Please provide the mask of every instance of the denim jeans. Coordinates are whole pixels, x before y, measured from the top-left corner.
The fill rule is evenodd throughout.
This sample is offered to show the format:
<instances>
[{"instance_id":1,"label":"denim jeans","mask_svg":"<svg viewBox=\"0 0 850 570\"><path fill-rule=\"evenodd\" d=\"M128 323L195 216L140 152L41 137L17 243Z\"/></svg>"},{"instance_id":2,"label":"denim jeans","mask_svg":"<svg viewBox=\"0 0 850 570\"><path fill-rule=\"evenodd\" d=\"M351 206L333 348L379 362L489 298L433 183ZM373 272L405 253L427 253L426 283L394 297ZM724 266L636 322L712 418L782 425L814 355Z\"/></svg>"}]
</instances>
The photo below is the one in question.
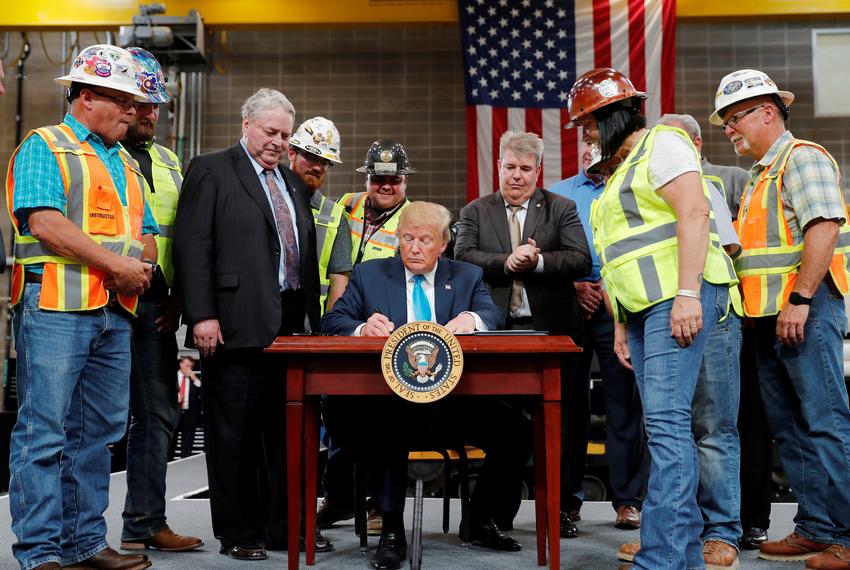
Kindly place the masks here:
<instances>
[{"instance_id":1,"label":"denim jeans","mask_svg":"<svg viewBox=\"0 0 850 570\"><path fill-rule=\"evenodd\" d=\"M757 360L759 367L759 379L769 425L778 445L783 467L798 501L798 510L794 519L797 533L819 542L850 546L850 418L848 398L843 375L843 338L847 325L843 298L833 293L826 284L821 284L815 292L804 329L804 342L794 347L781 346L775 335L776 317L757 318Z\"/></svg>"},{"instance_id":2,"label":"denim jeans","mask_svg":"<svg viewBox=\"0 0 850 570\"><path fill-rule=\"evenodd\" d=\"M740 518L740 442L737 427L740 397L740 356L742 339L740 318L730 311L729 317L718 323L709 336L705 350L692 405L692 428L697 447L700 467L699 473L698 502L704 521L703 540L719 540L736 547L742 532Z\"/></svg>"},{"instance_id":3,"label":"denim jeans","mask_svg":"<svg viewBox=\"0 0 850 570\"><path fill-rule=\"evenodd\" d=\"M77 313L40 310L38 306L41 284L26 284L22 302L14 314L17 357L18 417L11 437L10 482L10 506L13 531L17 538L12 551L24 570L52 561L67 565L89 558L106 548L106 525L103 514L108 504L110 453L107 446L120 440L126 426L129 392L131 326L129 316L107 308Z\"/></svg>"},{"instance_id":4,"label":"denim jeans","mask_svg":"<svg viewBox=\"0 0 850 570\"><path fill-rule=\"evenodd\" d=\"M139 304L138 318L133 321L132 356L132 370L130 384L130 402L131 418L127 442L127 492L123 516L122 540L139 540L148 538L166 526L165 503L167 461L172 435L178 415L176 374L177 366L177 345L174 333L162 334L156 331L155 319L158 315L156 302L144 301Z\"/></svg>"},{"instance_id":5,"label":"denim jeans","mask_svg":"<svg viewBox=\"0 0 850 570\"><path fill-rule=\"evenodd\" d=\"M629 314L627 323L629 347L643 406L651 463L647 494L644 500L641 533L641 548L634 560L634 567L649 570L671 569L676 570L704 568L700 535L703 525L696 498L699 468L696 447L691 430L691 406L705 346L717 323L726 314L729 288L704 282L701 288L701 298L703 327L689 346L682 348L671 335L670 316L673 300L664 301L635 314Z\"/></svg>"}]
</instances>

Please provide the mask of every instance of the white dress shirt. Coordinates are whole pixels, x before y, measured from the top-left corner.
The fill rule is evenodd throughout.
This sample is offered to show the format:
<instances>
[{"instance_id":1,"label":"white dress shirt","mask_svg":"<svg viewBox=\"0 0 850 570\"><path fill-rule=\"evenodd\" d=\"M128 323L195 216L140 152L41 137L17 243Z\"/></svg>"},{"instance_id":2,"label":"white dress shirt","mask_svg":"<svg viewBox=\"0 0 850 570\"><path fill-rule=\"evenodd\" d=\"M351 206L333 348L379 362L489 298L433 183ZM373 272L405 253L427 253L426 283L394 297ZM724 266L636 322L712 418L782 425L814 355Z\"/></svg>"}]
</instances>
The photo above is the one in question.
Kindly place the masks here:
<instances>
[{"instance_id":1,"label":"white dress shirt","mask_svg":"<svg viewBox=\"0 0 850 570\"><path fill-rule=\"evenodd\" d=\"M522 288L522 302L515 312L511 312L510 316L515 318L524 317L530 317L531 313L530 306L524 285ZM520 237L524 231L524 226L527 215L529 199L519 206L516 215L520 228ZM542 273L544 264L542 255L538 254L537 266L531 271L535 273ZM506 201L504 201L509 227L510 227L512 212L511 205ZM522 278L522 273L516 275ZM523 245L522 241L519 245Z\"/></svg>"}]
</instances>

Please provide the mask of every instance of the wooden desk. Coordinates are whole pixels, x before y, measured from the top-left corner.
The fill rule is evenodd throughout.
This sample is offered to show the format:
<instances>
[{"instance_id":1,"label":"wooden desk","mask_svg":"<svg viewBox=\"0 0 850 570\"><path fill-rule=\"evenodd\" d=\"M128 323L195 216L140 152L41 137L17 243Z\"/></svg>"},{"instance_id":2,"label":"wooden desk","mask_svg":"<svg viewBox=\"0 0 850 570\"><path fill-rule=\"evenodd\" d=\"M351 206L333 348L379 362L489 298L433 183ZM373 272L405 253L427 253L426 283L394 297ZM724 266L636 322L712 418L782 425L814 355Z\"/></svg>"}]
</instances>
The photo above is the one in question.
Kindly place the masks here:
<instances>
[{"instance_id":1,"label":"wooden desk","mask_svg":"<svg viewBox=\"0 0 850 570\"><path fill-rule=\"evenodd\" d=\"M285 355L287 359L286 392L288 527L289 570L298 569L301 502L301 478L303 472L306 486L306 564L315 565L314 536L316 520L316 496L319 410L318 397L322 395L369 395L398 397L391 392L380 372L380 353L386 339L361 337L307 337L279 337L266 351ZM560 362L564 353L581 351L568 336L459 336L464 355L463 376L451 395L537 395L541 400L533 409L536 517L538 565L546 565L546 542L548 529L550 567L557 570L560 566L560 431L561 417Z\"/></svg>"}]
</instances>

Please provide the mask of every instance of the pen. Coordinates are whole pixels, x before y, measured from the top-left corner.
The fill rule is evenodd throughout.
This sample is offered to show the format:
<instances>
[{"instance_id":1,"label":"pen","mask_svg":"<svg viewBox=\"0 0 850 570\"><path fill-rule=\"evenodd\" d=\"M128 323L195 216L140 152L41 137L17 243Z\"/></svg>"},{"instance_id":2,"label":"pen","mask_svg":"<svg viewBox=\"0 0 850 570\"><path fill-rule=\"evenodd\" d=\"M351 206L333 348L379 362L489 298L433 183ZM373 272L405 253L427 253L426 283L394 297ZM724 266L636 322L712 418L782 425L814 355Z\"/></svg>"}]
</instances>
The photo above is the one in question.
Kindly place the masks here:
<instances>
[{"instance_id":1,"label":"pen","mask_svg":"<svg viewBox=\"0 0 850 570\"><path fill-rule=\"evenodd\" d=\"M380 309L380 308L376 306L374 309L374 313L376 313L382 315L383 315L383 313Z\"/></svg>"}]
</instances>

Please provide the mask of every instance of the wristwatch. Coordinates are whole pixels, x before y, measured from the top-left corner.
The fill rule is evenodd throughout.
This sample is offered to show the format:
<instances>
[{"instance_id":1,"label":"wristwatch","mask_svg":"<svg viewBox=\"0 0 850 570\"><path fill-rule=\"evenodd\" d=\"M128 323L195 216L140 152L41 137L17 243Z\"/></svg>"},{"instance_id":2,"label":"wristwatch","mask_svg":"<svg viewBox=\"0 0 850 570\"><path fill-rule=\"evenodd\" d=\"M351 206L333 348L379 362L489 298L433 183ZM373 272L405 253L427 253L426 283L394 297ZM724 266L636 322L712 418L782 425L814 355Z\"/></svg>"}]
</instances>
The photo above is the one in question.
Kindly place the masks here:
<instances>
[{"instance_id":1,"label":"wristwatch","mask_svg":"<svg viewBox=\"0 0 850 570\"><path fill-rule=\"evenodd\" d=\"M812 301L812 297L806 297L797 292L792 292L789 297L789 304L794 305L811 305Z\"/></svg>"}]
</instances>

